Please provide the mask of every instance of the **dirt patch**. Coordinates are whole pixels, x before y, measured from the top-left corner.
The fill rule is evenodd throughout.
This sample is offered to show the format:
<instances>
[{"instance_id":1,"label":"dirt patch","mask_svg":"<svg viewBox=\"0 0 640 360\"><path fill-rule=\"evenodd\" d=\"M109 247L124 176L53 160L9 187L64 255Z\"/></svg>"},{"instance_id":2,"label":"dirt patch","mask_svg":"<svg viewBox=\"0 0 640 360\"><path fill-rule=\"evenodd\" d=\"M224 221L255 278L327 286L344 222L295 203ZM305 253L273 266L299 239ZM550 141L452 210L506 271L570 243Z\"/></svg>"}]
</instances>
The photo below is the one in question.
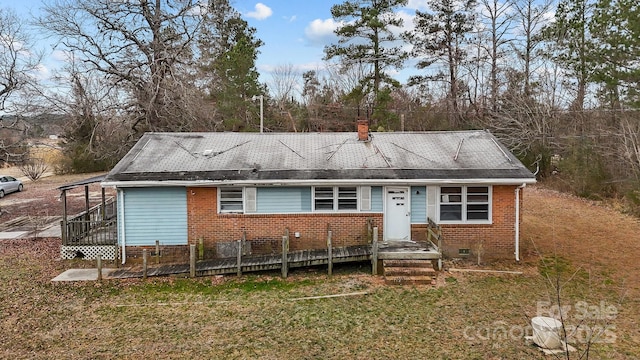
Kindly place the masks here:
<instances>
[{"instance_id":1,"label":"dirt patch","mask_svg":"<svg viewBox=\"0 0 640 360\"><path fill-rule=\"evenodd\" d=\"M105 173L94 173L90 174L78 174L58 176L49 176L33 182L27 179L23 179L24 187L24 191L9 194L0 200L0 222L6 222L22 216L40 217L45 216L56 216L61 217L63 213L63 204L61 200L61 193L58 187L77 181L104 174ZM85 209L84 186L82 186L67 192L67 211L70 215L79 213ZM90 199L90 207L99 204L101 200L101 188L100 183L89 184ZM113 189L107 189L107 197L115 196Z\"/></svg>"}]
</instances>

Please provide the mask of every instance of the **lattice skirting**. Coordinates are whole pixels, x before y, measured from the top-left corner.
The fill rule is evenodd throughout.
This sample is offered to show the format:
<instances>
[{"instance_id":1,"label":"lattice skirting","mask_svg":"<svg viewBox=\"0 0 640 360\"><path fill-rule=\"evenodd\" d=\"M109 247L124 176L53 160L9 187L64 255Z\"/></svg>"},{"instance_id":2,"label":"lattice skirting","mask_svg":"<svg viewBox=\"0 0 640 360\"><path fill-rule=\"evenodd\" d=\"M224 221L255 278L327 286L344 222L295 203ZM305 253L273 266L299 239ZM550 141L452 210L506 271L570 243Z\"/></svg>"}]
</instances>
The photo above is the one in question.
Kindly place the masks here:
<instances>
[{"instance_id":1,"label":"lattice skirting","mask_svg":"<svg viewBox=\"0 0 640 360\"><path fill-rule=\"evenodd\" d=\"M86 260L95 260L97 257L97 255L101 255L104 260L116 260L117 247L113 245L104 246L98 245L70 246L64 246L64 244L61 248L61 258L64 259L82 258Z\"/></svg>"}]
</instances>

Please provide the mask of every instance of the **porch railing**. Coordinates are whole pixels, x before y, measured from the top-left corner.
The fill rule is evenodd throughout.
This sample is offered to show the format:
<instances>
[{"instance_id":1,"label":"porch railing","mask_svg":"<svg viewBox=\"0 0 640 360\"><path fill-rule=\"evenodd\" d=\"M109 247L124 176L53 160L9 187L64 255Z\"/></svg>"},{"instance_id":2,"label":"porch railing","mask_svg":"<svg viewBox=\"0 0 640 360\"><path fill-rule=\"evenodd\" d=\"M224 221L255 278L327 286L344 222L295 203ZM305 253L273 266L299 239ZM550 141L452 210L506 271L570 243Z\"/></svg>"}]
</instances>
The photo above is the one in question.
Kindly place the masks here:
<instances>
[{"instance_id":1,"label":"porch railing","mask_svg":"<svg viewBox=\"0 0 640 360\"><path fill-rule=\"evenodd\" d=\"M66 229L64 222L61 222L63 233L63 245L67 246L80 245L115 245L117 241L116 214L116 202L114 198L106 200L104 204L99 204L66 220Z\"/></svg>"},{"instance_id":2,"label":"porch railing","mask_svg":"<svg viewBox=\"0 0 640 360\"><path fill-rule=\"evenodd\" d=\"M437 224L430 218L428 218L427 237L427 241L437 249L439 255L438 262L438 270L442 270L442 241L443 239L441 227ZM433 243L435 239L436 243Z\"/></svg>"}]
</instances>

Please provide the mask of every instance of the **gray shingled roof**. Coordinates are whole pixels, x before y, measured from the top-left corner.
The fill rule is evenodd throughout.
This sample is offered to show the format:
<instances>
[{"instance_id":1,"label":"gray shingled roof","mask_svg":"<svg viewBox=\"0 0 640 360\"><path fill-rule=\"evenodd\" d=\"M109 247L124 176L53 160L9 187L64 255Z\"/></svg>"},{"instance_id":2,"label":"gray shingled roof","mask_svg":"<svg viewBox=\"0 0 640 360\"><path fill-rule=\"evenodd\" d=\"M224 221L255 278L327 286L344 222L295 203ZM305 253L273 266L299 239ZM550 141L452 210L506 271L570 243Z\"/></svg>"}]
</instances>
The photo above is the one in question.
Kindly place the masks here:
<instances>
[{"instance_id":1,"label":"gray shingled roof","mask_svg":"<svg viewBox=\"0 0 640 360\"><path fill-rule=\"evenodd\" d=\"M413 132L373 133L369 141L358 141L357 133L165 133L146 133L106 177L105 182L144 181L162 181L291 180L325 179L329 180L366 179L525 179L529 182L534 181L534 175L487 131L456 131L452 132Z\"/></svg>"}]
</instances>

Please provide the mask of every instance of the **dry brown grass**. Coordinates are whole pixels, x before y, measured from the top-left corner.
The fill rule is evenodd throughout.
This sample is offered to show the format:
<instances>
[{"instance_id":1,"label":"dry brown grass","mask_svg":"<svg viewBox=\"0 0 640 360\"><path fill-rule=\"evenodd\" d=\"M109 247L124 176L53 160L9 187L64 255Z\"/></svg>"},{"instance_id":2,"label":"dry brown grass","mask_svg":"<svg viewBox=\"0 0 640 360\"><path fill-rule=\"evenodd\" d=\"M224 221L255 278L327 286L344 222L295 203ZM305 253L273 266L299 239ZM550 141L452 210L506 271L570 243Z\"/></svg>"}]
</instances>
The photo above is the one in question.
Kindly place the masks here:
<instances>
[{"instance_id":1,"label":"dry brown grass","mask_svg":"<svg viewBox=\"0 0 640 360\"><path fill-rule=\"evenodd\" d=\"M0 200L0 207L3 211L0 215L0 222L5 222L20 216L62 216L63 208L58 187L66 184L100 175L105 173L79 174L74 174L42 177L36 181L29 180L18 175L20 171L18 168L3 169L2 174L7 174L20 177L24 184L24 191L9 194ZM76 214L84 210L85 206L84 191L84 187L82 186L67 192L67 198L68 214ZM89 184L90 196L90 207L100 203L101 188L99 183ZM107 196L114 196L114 190L108 189Z\"/></svg>"},{"instance_id":2,"label":"dry brown grass","mask_svg":"<svg viewBox=\"0 0 640 360\"><path fill-rule=\"evenodd\" d=\"M323 269L297 270L285 281L272 274L185 279L175 278L75 283L50 283L51 277L76 264L57 260L59 242L54 239L0 241L0 358L23 359L107 359L178 358L263 359L314 359L337 358L362 359L414 359L418 358L483 359L546 358L518 333L536 313L537 302L553 296L553 291L540 272L549 273L540 263L540 256L548 260L553 253L561 257L563 268L560 276L574 275L561 290L564 304L579 302L615 304L620 313L614 320L616 340L608 344L595 344L591 352L591 359L626 359L639 357L637 285L637 265L632 261L637 251L639 225L638 221L596 204L538 188L525 191L523 240L527 253L522 264L502 263L493 267L523 270L523 275L502 275L442 273L444 286L435 289L386 286L378 278L370 276L368 264L336 267L337 275L327 279ZM291 302L298 297L366 291L367 295ZM627 297L618 304L621 291L627 291ZM533 243L542 254L534 253ZM582 351L585 344L576 344Z\"/></svg>"}]
</instances>

